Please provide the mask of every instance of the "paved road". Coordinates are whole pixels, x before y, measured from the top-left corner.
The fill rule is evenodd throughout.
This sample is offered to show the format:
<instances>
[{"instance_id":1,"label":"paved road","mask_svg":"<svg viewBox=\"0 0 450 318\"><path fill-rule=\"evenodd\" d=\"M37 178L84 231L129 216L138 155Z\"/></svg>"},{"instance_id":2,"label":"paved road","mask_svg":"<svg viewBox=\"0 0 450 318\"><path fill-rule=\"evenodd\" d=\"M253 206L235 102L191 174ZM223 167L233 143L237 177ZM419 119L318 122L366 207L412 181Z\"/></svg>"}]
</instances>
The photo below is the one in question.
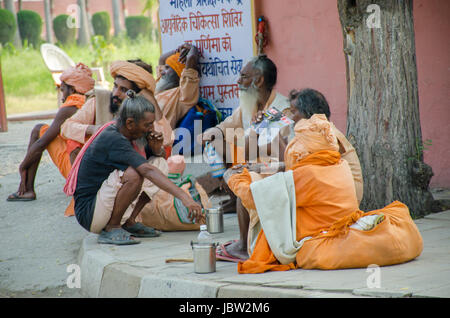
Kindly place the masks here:
<instances>
[{"instance_id":1,"label":"paved road","mask_svg":"<svg viewBox=\"0 0 450 318\"><path fill-rule=\"evenodd\" d=\"M83 239L88 233L79 225L74 217L64 217L64 212L70 200L62 191L65 181L45 151L36 178L36 186L37 200L30 202L7 202L6 197L11 193L17 190L19 180L18 167L26 152L30 132L37 123L50 123L52 120L40 121L9 122L8 132L0 134L0 238L0 297L81 297L79 290L67 288L66 281L68 277L67 266L77 262L77 256ZM207 167L197 164L192 164L187 167L187 172L196 175L203 173Z\"/></svg>"},{"instance_id":2,"label":"paved road","mask_svg":"<svg viewBox=\"0 0 450 318\"><path fill-rule=\"evenodd\" d=\"M64 180L45 153L37 175L36 189L38 200L31 202L6 202L7 195L17 190L19 180L17 168L25 153L29 134L36 121L9 123L9 132L0 134L0 297L83 297L79 289L70 289L65 285L69 274L66 267L71 264L86 264L90 257L102 266L99 270L107 275L103 282L102 276L94 277L92 286L94 296L111 294L116 289L109 289L108 286L117 286L115 282L122 280L127 275L131 275L136 283L130 291L142 295L149 295L150 289L146 290L147 282L158 278L164 269L168 274L172 269L175 274L192 275L192 264L177 264L167 267L164 263L164 255L156 259L141 261L142 253L130 254L131 246L124 255L123 249L99 246L95 242L95 236L89 234L79 225L74 217L64 217L64 211L70 200L62 191ZM446 212L416 221L424 238L424 251L418 259L406 264L383 268L382 272L387 288L391 288L387 297L392 297L392 290L402 295L412 291L417 292L419 296L450 297L449 274L450 213ZM262 289L265 293L268 287L276 287L288 297L302 297L292 294L292 288L310 290L321 293L325 290L337 291L342 296L348 295L348 290L353 291L354 296L368 291L357 289L367 276L366 269L333 271L301 271L300 275L293 271L285 274L275 273L260 275L237 275L234 264L220 262L218 275L200 277L200 281L219 279L213 287L220 290L214 294L226 297L254 295ZM237 238L237 226L234 214L228 214L226 220L228 228L222 239ZM195 233L170 233L163 237L179 241L181 235L187 243ZM197 175L205 171L205 165L194 164L188 167L188 172ZM168 284L164 279L160 282L162 291L174 293L175 286L186 284L183 280L175 280L171 290L163 290ZM128 270L133 267L148 269L147 272L134 276ZM112 264L94 256L106 251L108 260L119 264ZM134 247L137 251L153 244L149 241ZM450 190L438 192L438 196L449 197ZM123 270L125 275L113 276ZM159 244L165 244L162 236ZM157 278L151 274L156 270Z\"/></svg>"},{"instance_id":3,"label":"paved road","mask_svg":"<svg viewBox=\"0 0 450 318\"><path fill-rule=\"evenodd\" d=\"M87 232L80 227L74 217L64 217L64 211L70 200L62 191L64 180L57 169L52 163L47 153L43 155L42 163L38 170L36 181L37 200L32 202L7 202L6 197L11 193L17 190L19 180L18 167L26 152L28 137L33 126L38 123L46 121L9 122L7 133L0 133L0 151L1 155L0 178L0 241L0 297L50 297L80 297L79 291L65 287L67 265L75 262L82 239L86 236Z\"/></svg>"}]
</instances>

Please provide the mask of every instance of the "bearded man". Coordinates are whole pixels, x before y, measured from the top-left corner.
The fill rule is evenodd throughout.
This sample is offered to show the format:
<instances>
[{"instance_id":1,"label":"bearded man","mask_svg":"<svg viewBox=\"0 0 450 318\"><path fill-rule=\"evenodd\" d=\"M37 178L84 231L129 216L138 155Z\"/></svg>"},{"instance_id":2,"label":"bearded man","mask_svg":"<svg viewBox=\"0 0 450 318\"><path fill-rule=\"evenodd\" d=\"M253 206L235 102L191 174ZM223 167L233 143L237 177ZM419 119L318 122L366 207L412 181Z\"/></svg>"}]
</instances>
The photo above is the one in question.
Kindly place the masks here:
<instances>
[{"instance_id":1,"label":"bearded man","mask_svg":"<svg viewBox=\"0 0 450 318\"><path fill-rule=\"evenodd\" d=\"M164 116L168 121L172 129L175 129L178 122L185 116L188 111L198 103L199 95L199 78L198 65L199 53L197 47L184 43L175 50L167 52L160 57L157 69L157 80L155 92L155 97L162 111Z\"/></svg>"},{"instance_id":2,"label":"bearded man","mask_svg":"<svg viewBox=\"0 0 450 318\"><path fill-rule=\"evenodd\" d=\"M61 134L66 138L72 140L74 151L70 159L74 159L84 143L104 124L112 120L117 114L122 102L126 97L126 92L131 89L149 100L153 105L159 106L154 96L155 86L155 81L152 75L152 67L138 58L137 60L115 61L111 64L110 71L111 75L114 79L114 86L112 92L98 89L88 93L89 97L81 109L61 126ZM164 137L164 147L170 146L173 141L172 131L167 121L164 117L159 107L155 107L155 120L154 124L155 130L162 133Z\"/></svg>"}]
</instances>

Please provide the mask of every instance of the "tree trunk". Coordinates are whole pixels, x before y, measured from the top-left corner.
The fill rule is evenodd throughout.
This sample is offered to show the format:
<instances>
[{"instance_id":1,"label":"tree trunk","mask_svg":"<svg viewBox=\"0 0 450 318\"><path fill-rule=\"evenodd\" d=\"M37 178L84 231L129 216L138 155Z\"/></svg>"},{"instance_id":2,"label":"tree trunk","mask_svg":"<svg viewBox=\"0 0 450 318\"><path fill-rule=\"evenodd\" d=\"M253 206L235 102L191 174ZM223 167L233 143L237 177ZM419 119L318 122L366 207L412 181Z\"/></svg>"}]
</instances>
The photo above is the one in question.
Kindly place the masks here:
<instances>
[{"instance_id":1,"label":"tree trunk","mask_svg":"<svg viewBox=\"0 0 450 318\"><path fill-rule=\"evenodd\" d=\"M86 5L85 0L78 0L78 4L80 12L79 18L80 20L80 27L78 31L78 45L82 46L89 45L90 43L90 35L88 21L86 10Z\"/></svg>"},{"instance_id":2,"label":"tree trunk","mask_svg":"<svg viewBox=\"0 0 450 318\"><path fill-rule=\"evenodd\" d=\"M48 43L54 43L54 40L52 26L52 17L51 13L50 0L44 0L45 21L46 27L46 39Z\"/></svg>"},{"instance_id":3,"label":"tree trunk","mask_svg":"<svg viewBox=\"0 0 450 318\"><path fill-rule=\"evenodd\" d=\"M4 0L4 5L6 10L8 10L13 13L14 17L15 17L16 25L17 26L14 38L14 42L13 43L16 48L22 48L21 37L20 38L19 27L16 12L14 2L13 0Z\"/></svg>"},{"instance_id":4,"label":"tree trunk","mask_svg":"<svg viewBox=\"0 0 450 318\"><path fill-rule=\"evenodd\" d=\"M413 0L338 0L338 9L344 37L344 48L347 70L347 91L348 101L347 134L349 140L355 147L360 159L364 180L364 196L361 206L362 210L371 210L381 208L395 200L399 200L408 206L413 217L420 217L430 212L433 199L428 189L429 182L433 174L431 168L423 163L423 151L419 109L413 14Z\"/></svg>"},{"instance_id":5,"label":"tree trunk","mask_svg":"<svg viewBox=\"0 0 450 318\"><path fill-rule=\"evenodd\" d=\"M114 29L114 35L117 36L121 33L122 27L121 29L120 14L120 5L119 0L112 0L113 15Z\"/></svg>"}]
</instances>

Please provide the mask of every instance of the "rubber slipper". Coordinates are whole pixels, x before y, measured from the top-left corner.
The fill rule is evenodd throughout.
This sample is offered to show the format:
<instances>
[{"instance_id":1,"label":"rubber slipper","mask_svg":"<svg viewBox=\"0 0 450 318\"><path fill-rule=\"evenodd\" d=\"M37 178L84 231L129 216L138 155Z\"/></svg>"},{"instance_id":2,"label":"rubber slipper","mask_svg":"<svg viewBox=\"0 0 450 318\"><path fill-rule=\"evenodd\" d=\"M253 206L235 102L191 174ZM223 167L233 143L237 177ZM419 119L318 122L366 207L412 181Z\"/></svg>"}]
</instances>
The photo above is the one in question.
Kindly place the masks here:
<instances>
[{"instance_id":1,"label":"rubber slipper","mask_svg":"<svg viewBox=\"0 0 450 318\"><path fill-rule=\"evenodd\" d=\"M36 197L32 198L29 198L21 197L16 193L12 193L7 199L7 201L13 202L16 201L31 201L36 200Z\"/></svg>"},{"instance_id":2,"label":"rubber slipper","mask_svg":"<svg viewBox=\"0 0 450 318\"><path fill-rule=\"evenodd\" d=\"M104 231L101 232L98 238L98 243L101 244L127 245L137 244L141 243L140 241L131 239L131 234L121 228L115 228L108 232Z\"/></svg>"},{"instance_id":3,"label":"rubber slipper","mask_svg":"<svg viewBox=\"0 0 450 318\"><path fill-rule=\"evenodd\" d=\"M219 246L219 247L216 252L216 259L220 260L233 262L237 263L242 261L243 262L246 260L242 259L241 259L237 257L233 256L226 251L225 247L229 245L234 242L239 241L237 240L231 240Z\"/></svg>"},{"instance_id":4,"label":"rubber slipper","mask_svg":"<svg viewBox=\"0 0 450 318\"><path fill-rule=\"evenodd\" d=\"M139 222L138 222L133 225L134 226L128 227L127 228L124 224L122 227L124 230L130 233L134 236L143 238L150 237L157 237L161 235L161 232L151 227L146 226L143 224Z\"/></svg>"}]
</instances>

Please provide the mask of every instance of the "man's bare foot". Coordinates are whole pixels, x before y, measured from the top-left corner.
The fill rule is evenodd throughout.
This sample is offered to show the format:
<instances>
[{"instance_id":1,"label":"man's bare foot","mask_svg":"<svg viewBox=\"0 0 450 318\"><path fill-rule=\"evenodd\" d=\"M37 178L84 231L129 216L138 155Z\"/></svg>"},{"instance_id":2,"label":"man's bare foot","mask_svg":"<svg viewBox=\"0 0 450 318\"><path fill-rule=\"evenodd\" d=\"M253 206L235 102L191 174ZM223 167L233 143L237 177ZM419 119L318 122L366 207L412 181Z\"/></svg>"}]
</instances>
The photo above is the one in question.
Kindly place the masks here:
<instances>
[{"instance_id":1,"label":"man's bare foot","mask_svg":"<svg viewBox=\"0 0 450 318\"><path fill-rule=\"evenodd\" d=\"M19 194L19 192L12 193L12 194L8 196L7 201L29 201L36 200L36 195L34 191L29 191L22 194Z\"/></svg>"},{"instance_id":2,"label":"man's bare foot","mask_svg":"<svg viewBox=\"0 0 450 318\"><path fill-rule=\"evenodd\" d=\"M242 244L240 240L238 241L232 242L232 243L226 246L225 247L226 252L232 256L243 260L247 260L249 258L247 250L247 247Z\"/></svg>"}]
</instances>

